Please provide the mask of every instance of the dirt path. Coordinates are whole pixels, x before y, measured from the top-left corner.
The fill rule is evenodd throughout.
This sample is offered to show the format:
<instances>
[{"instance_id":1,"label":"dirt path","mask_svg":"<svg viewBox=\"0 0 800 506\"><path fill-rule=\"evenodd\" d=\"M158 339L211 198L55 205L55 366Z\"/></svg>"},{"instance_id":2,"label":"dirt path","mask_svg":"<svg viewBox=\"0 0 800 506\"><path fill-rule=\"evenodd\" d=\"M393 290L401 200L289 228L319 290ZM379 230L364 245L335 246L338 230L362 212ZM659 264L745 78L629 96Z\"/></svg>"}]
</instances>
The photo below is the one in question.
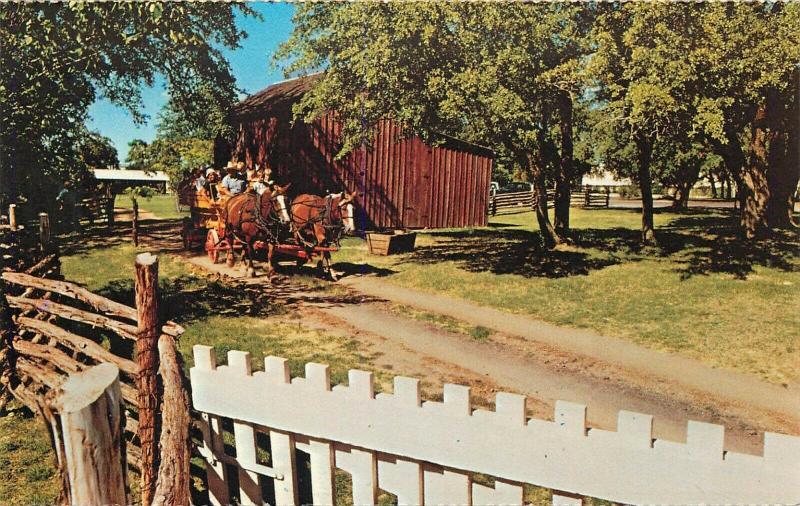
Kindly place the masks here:
<instances>
[{"instance_id":1,"label":"dirt path","mask_svg":"<svg viewBox=\"0 0 800 506\"><path fill-rule=\"evenodd\" d=\"M339 282L364 294L451 317L475 325L479 325L530 341L545 344L576 355L598 360L665 381L671 382L695 391L705 392L716 397L792 417L800 416L800 393L797 385L780 386L767 383L746 375L727 370L713 369L700 362L673 354L644 348L629 342L583 330L560 327L522 315L517 315L478 305L464 300L446 296L426 293L396 286L371 276L355 276L344 279Z\"/></svg>"}]
</instances>

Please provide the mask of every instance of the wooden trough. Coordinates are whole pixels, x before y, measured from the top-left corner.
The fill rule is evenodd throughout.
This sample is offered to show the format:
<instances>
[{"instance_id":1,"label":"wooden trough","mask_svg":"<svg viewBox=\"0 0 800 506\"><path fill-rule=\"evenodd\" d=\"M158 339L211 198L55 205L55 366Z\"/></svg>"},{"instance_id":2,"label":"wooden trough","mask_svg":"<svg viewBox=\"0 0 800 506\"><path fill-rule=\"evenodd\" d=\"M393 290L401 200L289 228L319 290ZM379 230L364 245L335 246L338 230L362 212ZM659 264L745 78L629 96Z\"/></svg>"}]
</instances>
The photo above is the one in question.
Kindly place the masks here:
<instances>
[{"instance_id":1,"label":"wooden trough","mask_svg":"<svg viewBox=\"0 0 800 506\"><path fill-rule=\"evenodd\" d=\"M371 232L367 234L367 241L370 254L387 256L388 255L414 251L416 235L416 232L411 232L390 231L388 232Z\"/></svg>"}]
</instances>

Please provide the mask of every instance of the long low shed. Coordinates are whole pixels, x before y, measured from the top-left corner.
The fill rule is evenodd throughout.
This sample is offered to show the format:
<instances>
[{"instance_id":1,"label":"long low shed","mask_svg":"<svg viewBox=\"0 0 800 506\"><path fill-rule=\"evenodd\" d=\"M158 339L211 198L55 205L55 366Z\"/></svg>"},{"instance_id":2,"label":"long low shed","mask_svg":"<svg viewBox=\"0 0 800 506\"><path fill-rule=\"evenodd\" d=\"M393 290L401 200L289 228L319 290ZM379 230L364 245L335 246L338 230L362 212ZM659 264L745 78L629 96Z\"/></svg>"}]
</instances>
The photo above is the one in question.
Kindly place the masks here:
<instances>
[{"instance_id":1,"label":"long low shed","mask_svg":"<svg viewBox=\"0 0 800 506\"><path fill-rule=\"evenodd\" d=\"M404 136L399 125L388 119L380 120L373 130L370 146L355 151L337 160L336 155L341 148L340 125L331 112L310 123L292 120L292 107L313 84L316 75L278 83L249 97L236 106L234 113L235 137L232 142L218 138L215 148L215 162L222 165L231 159L245 161L248 165L271 166L274 179L281 184L292 182L291 194L308 193L323 195L327 192L358 191L360 215L359 226L363 229L400 228L439 228L481 226L487 225L488 190L492 171L493 152L487 148L443 136L433 145L425 143L419 136Z\"/></svg>"}]
</instances>

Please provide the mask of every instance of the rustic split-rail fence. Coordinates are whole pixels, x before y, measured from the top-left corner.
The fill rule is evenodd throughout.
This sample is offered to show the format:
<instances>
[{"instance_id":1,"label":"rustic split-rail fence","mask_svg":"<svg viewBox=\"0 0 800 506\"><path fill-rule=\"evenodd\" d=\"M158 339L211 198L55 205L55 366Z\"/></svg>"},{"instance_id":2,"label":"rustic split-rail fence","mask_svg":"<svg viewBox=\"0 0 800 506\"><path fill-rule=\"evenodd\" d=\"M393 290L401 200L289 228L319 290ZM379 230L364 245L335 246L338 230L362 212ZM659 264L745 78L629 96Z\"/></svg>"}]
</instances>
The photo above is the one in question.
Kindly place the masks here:
<instances>
[{"instance_id":1,"label":"rustic split-rail fence","mask_svg":"<svg viewBox=\"0 0 800 506\"><path fill-rule=\"evenodd\" d=\"M519 211L521 210L528 211L535 206L534 191L526 191L503 193L490 192L489 203L489 213L493 215ZM570 206L587 208L594 207L603 207L608 208L610 204L610 188L600 189L586 186L575 189L570 193ZM555 190L547 190L548 208L555 207Z\"/></svg>"},{"instance_id":2,"label":"rustic split-rail fence","mask_svg":"<svg viewBox=\"0 0 800 506\"><path fill-rule=\"evenodd\" d=\"M158 263L156 257L145 253L136 258L136 307L130 307L93 293L75 284L60 279L60 264L57 250L50 240L47 214L39 216L40 230L37 238L14 221L0 228L0 242L3 254L0 281L4 297L0 297L0 364L2 368L0 406L12 397L42 416L49 427L63 486L61 501L73 504L128 503L130 498L113 494L126 490L127 464L140 472L142 504L186 504L189 498L189 401L176 342L183 330L178 324L158 321L157 296ZM64 388L70 375L86 373L98 364L112 364L120 378L93 394L91 389L72 389L69 396ZM109 472L102 455L123 448L124 460L119 464L123 488L103 485L111 476L98 475L100 469ZM107 448L93 449L100 442L76 439L72 433L77 427L98 429L95 433ZM104 432L100 428L109 417L121 420L119 437L114 437L114 426ZM108 380L107 372L94 379L102 383ZM86 483L99 483L95 488Z\"/></svg>"},{"instance_id":3,"label":"rustic split-rail fence","mask_svg":"<svg viewBox=\"0 0 800 506\"><path fill-rule=\"evenodd\" d=\"M175 343L183 331L179 325L158 320L157 259L148 253L136 257L136 307L122 305L60 278L57 252L48 243L44 224L27 249L20 244L20 232L0 227L3 259L0 358L3 390L41 415L50 428L64 484L63 502L78 504L134 502L126 482L128 465L140 471L142 504L189 504L190 455L200 455L206 468L192 476L203 483L209 504L375 504L381 492L393 494L399 504L523 504L527 485L551 489L553 505L577 505L592 497L625 504L796 503L800 495L800 438L765 432L762 456L725 451L723 426L689 421L685 444L652 438L652 415L620 411L615 432L587 426L587 406L558 400L552 421L527 417L525 396L502 392L496 394L494 411L472 408L468 386L445 384L441 401L423 401L418 379L394 377L392 393L376 392L372 372L349 370L347 385L332 385L327 364L306 363L305 376L292 378L287 360L268 356L259 372L247 352L228 351L226 365L218 365L216 352L208 346L196 345L188 382ZM189 438L193 427L200 430L198 441ZM24 256L31 265L20 271Z\"/></svg>"}]
</instances>

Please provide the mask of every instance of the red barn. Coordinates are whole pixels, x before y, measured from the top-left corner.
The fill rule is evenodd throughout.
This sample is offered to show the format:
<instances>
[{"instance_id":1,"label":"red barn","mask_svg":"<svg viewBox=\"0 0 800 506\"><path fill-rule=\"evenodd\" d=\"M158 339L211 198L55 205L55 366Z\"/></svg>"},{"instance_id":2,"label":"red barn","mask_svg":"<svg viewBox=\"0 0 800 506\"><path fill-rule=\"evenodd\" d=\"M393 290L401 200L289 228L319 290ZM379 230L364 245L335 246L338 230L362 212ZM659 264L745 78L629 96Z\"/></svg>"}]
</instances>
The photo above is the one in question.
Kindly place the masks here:
<instances>
[{"instance_id":1,"label":"red barn","mask_svg":"<svg viewBox=\"0 0 800 506\"><path fill-rule=\"evenodd\" d=\"M281 184L292 182L291 194L308 193L324 195L328 192L359 191L358 207L363 211L360 227L369 229L392 228L436 228L482 226L487 225L487 201L494 153L487 148L444 136L437 145L429 145L417 136L403 137L399 126L389 119L380 121L374 130L371 146L353 152L337 161L335 157L341 146L340 128L332 112L308 124L301 121L292 122L292 107L313 84L315 75L277 83L247 98L236 106L234 112L234 126L237 133L232 143L218 138L215 148L215 163L222 166L230 159L245 161L248 165L271 166L274 179Z\"/></svg>"}]
</instances>

